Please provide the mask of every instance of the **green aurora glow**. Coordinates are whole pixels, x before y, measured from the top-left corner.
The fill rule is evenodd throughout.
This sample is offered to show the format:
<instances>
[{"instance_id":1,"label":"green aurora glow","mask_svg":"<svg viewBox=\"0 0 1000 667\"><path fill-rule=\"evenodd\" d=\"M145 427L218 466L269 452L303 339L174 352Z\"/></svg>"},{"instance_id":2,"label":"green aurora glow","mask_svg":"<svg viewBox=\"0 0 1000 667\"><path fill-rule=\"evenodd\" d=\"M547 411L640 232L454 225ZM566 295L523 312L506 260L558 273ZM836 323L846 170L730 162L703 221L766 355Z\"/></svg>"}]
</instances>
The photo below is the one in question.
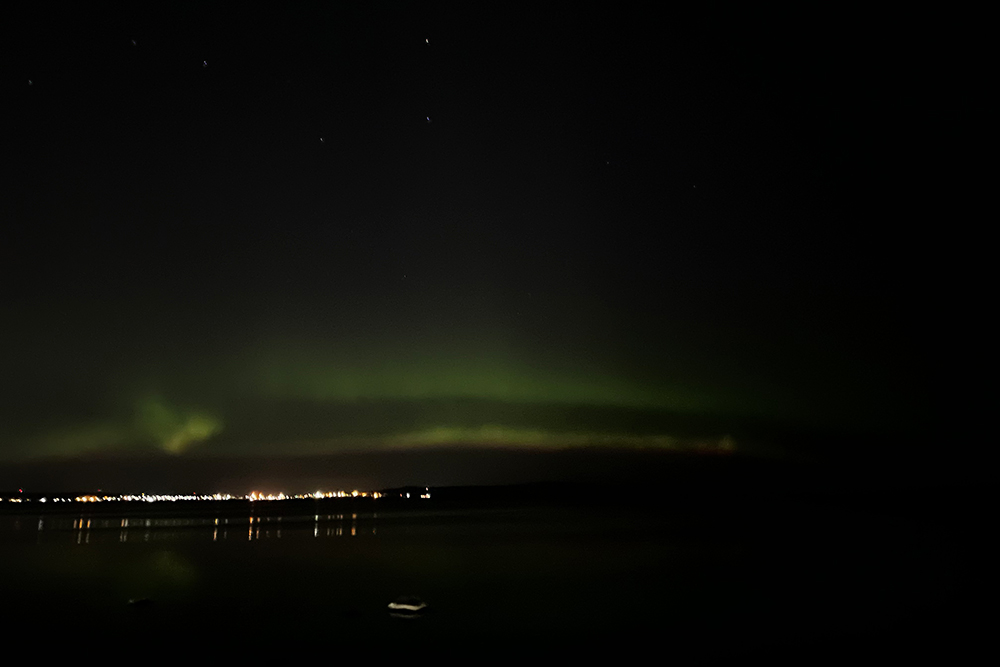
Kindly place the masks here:
<instances>
[{"instance_id":1,"label":"green aurora glow","mask_svg":"<svg viewBox=\"0 0 1000 667\"><path fill-rule=\"evenodd\" d=\"M882 167L860 166L856 156L883 142L883 131L830 133L855 88L832 90L791 66L781 38L770 45L742 27L727 34L625 18L614 32L591 9L542 11L528 23L516 8L434 14L415 4L390 23L378 12L347 21L330 8L257 24L251 15L235 30L229 11L148 10L143 26L82 9L60 27L42 21L19 23L11 61L27 85L11 96L9 162L19 166L3 204L5 297L0 305L0 461L150 453L186 458L484 446L536 449L597 446L728 451L783 430L919 432L933 402L925 389L927 341L923 254L900 251L898 222L905 215ZM800 61L830 68L826 45ZM858 99L859 119L881 105ZM443 38L423 41L431 27Z\"/></svg>"}]
</instances>

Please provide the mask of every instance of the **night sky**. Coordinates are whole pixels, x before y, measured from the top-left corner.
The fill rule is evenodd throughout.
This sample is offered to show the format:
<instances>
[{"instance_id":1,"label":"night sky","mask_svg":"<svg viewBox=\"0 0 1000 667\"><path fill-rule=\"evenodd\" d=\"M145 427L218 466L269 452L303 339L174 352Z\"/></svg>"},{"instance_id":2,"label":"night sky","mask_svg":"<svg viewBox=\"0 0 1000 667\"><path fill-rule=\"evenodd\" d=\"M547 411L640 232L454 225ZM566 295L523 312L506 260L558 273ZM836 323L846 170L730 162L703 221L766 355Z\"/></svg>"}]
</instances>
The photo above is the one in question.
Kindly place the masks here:
<instances>
[{"instance_id":1,"label":"night sky","mask_svg":"<svg viewBox=\"0 0 1000 667\"><path fill-rule=\"evenodd\" d=\"M937 408L929 393L927 238L917 229L933 203L919 176L936 136L923 130L941 108L925 102L939 70L914 50L905 27L876 16L702 12L649 14L612 3L466 3L462 9L405 3L339 3L265 10L245 4L173 3L111 10L36 3L3 21L4 179L0 321L0 464L138 457L278 461L281 457L489 447L532 452L568 446L865 455L913 447ZM442 460L437 482L464 483L463 469Z\"/></svg>"}]
</instances>

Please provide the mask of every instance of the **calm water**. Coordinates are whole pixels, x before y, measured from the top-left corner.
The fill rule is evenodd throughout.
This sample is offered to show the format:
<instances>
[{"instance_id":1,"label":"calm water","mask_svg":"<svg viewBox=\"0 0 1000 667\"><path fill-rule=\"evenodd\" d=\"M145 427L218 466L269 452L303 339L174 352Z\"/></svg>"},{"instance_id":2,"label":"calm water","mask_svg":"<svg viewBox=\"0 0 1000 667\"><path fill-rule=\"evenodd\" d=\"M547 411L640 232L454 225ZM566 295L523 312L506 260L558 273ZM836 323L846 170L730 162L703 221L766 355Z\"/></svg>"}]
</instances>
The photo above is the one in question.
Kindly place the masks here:
<instances>
[{"instance_id":1,"label":"calm water","mask_svg":"<svg viewBox=\"0 0 1000 667\"><path fill-rule=\"evenodd\" d=\"M600 651L629 656L653 648L684 664L781 648L791 660L797 646L829 646L831 656L876 635L917 639L904 630L915 618L925 619L950 598L956 566L946 534L918 522L808 508L790 511L768 508L642 510L540 506L499 509L448 509L429 504L418 511L328 511L261 515L248 512L33 513L6 509L0 516L3 603L15 616L6 626L11 635L47 651L75 655L86 647L129 653L209 650L254 659L286 656L303 647L327 647L331 657L401 649L490 656L515 653L528 647L588 657ZM421 596L433 610L417 619L391 618L385 606L403 593ZM153 602L139 609L126 603L142 597Z\"/></svg>"}]
</instances>

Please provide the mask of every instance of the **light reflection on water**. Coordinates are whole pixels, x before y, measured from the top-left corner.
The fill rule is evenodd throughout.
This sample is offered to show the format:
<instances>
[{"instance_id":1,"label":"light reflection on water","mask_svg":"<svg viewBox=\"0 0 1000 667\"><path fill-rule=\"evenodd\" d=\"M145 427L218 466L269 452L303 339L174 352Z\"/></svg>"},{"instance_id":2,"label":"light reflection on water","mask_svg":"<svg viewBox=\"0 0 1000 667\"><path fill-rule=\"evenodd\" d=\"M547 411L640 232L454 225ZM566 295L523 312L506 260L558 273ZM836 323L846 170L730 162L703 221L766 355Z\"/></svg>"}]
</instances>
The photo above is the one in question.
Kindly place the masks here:
<instances>
[{"instance_id":1,"label":"light reflection on water","mask_svg":"<svg viewBox=\"0 0 1000 667\"><path fill-rule=\"evenodd\" d=\"M245 516L166 516L154 517L138 515L96 517L85 514L28 517L23 515L10 516L0 523L0 542L28 532L36 533L38 543L65 543L68 539L78 544L88 544L92 541L126 543L186 539L211 541L215 542L246 537L246 541L273 539L307 534L311 528L312 538L326 538L350 536L377 535L378 514L332 513L292 516L281 516L252 514Z\"/></svg>"}]
</instances>

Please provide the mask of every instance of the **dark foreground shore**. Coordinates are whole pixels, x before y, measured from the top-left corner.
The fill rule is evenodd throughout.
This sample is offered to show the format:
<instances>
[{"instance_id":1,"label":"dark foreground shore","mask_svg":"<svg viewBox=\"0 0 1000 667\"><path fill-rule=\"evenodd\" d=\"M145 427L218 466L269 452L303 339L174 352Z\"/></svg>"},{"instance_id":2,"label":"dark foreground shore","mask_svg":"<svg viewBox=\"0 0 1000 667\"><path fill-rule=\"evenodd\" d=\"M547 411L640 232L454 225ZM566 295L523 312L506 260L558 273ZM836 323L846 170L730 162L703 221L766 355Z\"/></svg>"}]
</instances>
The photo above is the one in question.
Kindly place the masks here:
<instances>
[{"instance_id":1,"label":"dark foreground shore","mask_svg":"<svg viewBox=\"0 0 1000 667\"><path fill-rule=\"evenodd\" d=\"M33 648L39 657L231 658L246 662L305 659L319 651L331 660L397 654L469 661L544 655L557 659L641 659L648 655L677 664L731 664L757 658L776 664L870 664L918 659L963 660L981 646L975 572L978 487L811 484L745 465L699 477L697 463L660 486L580 483L431 488L428 501L400 498L408 489L386 489L386 498L318 501L64 505L6 504L0 511L1 596L10 618L3 630L11 643ZM386 605L401 595L420 595L428 611L406 619L392 617Z\"/></svg>"}]
</instances>

